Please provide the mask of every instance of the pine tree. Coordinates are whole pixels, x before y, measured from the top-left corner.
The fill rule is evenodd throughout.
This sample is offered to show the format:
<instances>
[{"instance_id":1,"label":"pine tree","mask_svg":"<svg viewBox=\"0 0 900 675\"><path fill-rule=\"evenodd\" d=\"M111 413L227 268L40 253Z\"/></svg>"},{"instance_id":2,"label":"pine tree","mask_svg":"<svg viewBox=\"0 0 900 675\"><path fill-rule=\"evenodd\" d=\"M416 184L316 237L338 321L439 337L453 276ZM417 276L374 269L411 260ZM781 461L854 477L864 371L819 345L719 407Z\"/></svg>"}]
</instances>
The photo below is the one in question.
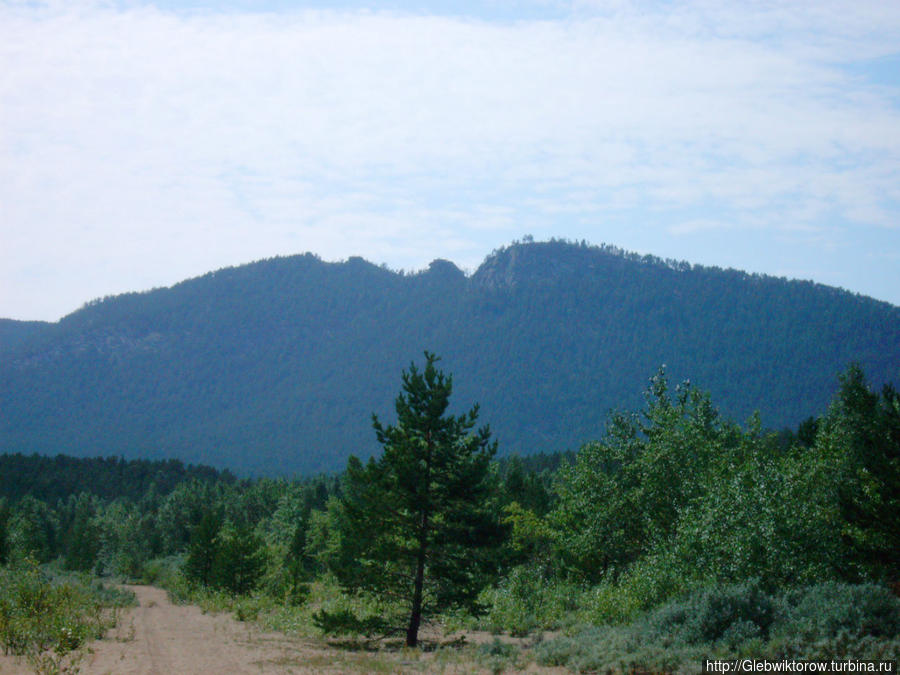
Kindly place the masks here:
<instances>
[{"instance_id":1,"label":"pine tree","mask_svg":"<svg viewBox=\"0 0 900 675\"><path fill-rule=\"evenodd\" d=\"M77 498L69 497L69 507L72 512L68 530L63 537L65 547L64 562L67 569L83 571L88 571L93 567L100 549L100 532L96 520L96 510L93 500L89 494L81 493Z\"/></svg>"},{"instance_id":2,"label":"pine tree","mask_svg":"<svg viewBox=\"0 0 900 675\"><path fill-rule=\"evenodd\" d=\"M842 533L854 559L864 573L896 583L900 582L900 454L900 393L890 384L884 386L880 395L869 388L864 372L859 365L853 364L840 376L841 385L830 410L824 418L818 444L825 451L836 452L842 463L844 473L838 485L838 497L841 515L845 523ZM845 573L852 578L858 573L845 568Z\"/></svg>"},{"instance_id":3,"label":"pine tree","mask_svg":"<svg viewBox=\"0 0 900 675\"><path fill-rule=\"evenodd\" d=\"M476 596L494 574L495 550L505 537L494 501L497 492L495 476L490 464L497 448L486 425L473 433L478 415L478 405L459 417L447 414L453 380L435 367L438 357L426 351L426 367L420 372L413 363L402 376L402 391L396 399L397 424L385 426L373 414L373 425L384 454L377 460L371 459L365 467L355 456L348 461L340 520L342 556L335 572L346 589L369 591L409 609L405 623L407 645L416 646L422 617L450 608L477 609ZM392 627L401 628L397 620Z\"/></svg>"},{"instance_id":4,"label":"pine tree","mask_svg":"<svg viewBox=\"0 0 900 675\"><path fill-rule=\"evenodd\" d=\"M9 554L8 529L8 525L10 518L10 511L5 497L0 497L0 565L3 565L7 562Z\"/></svg>"},{"instance_id":5,"label":"pine tree","mask_svg":"<svg viewBox=\"0 0 900 675\"><path fill-rule=\"evenodd\" d=\"M250 527L226 525L218 533L218 545L214 562L213 575L218 586L228 591L233 595L242 595L250 593L257 585L265 567L265 556L262 542Z\"/></svg>"},{"instance_id":6,"label":"pine tree","mask_svg":"<svg viewBox=\"0 0 900 675\"><path fill-rule=\"evenodd\" d=\"M214 567L219 548L219 534L222 527L222 521L219 515L208 509L203 515L196 527L192 531L190 544L187 557L184 564L184 573L187 578L204 586L210 586L214 580Z\"/></svg>"}]
</instances>

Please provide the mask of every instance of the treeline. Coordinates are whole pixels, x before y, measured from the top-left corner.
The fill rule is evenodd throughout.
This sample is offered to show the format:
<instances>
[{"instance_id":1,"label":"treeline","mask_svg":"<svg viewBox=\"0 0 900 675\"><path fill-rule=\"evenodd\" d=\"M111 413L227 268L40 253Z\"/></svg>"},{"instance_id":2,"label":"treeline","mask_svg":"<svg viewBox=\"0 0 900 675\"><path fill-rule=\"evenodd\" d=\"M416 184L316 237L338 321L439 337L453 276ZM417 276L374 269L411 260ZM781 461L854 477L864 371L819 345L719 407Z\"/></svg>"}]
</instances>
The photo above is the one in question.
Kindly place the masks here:
<instances>
[{"instance_id":1,"label":"treeline","mask_svg":"<svg viewBox=\"0 0 900 675\"><path fill-rule=\"evenodd\" d=\"M30 557L42 563L57 562L67 570L141 578L148 563L169 556L183 557L185 573L206 585L228 587L232 584L216 570L220 547L231 537L253 544L246 560L264 560L274 575L303 566L304 575L327 571L330 507L342 494L340 475L324 475L303 479L236 479L228 472L205 467L185 466L176 460L154 461L10 455L0 455L3 472L0 488L0 563ZM501 459L495 467L503 482L502 503L516 501L544 513L552 501L552 472L567 454ZM260 580L257 575L250 584L240 584L241 591L249 590ZM114 482L116 476L128 477L120 483Z\"/></svg>"},{"instance_id":2,"label":"treeline","mask_svg":"<svg viewBox=\"0 0 900 675\"><path fill-rule=\"evenodd\" d=\"M873 392L860 368L853 365L841 376L838 391L828 409L793 432L764 432L757 417L742 426L721 417L709 395L685 383L673 387L663 370L650 380L642 410L612 415L603 439L586 444L556 469L557 456L494 463L481 485L493 485L491 496L479 500L479 513L493 512L503 535L492 550L494 576L478 595L482 626L522 633L579 622L602 625L645 620L647 626L683 620L692 601L720 614L710 635L722 649L737 649L753 640L763 654L777 619L751 609L791 597L838 603L845 609L820 606L817 612L875 612L879 617L859 624L836 650L851 656L865 638L879 649L896 649L900 635L900 608L887 589L900 583L900 394L890 385ZM236 480L195 468L166 493L151 481L145 491L106 497L90 489L51 500L10 494L0 506L0 559L9 560L31 555L44 562L59 558L67 568L153 579L165 557L185 589L220 589L234 598L254 594L284 606L304 607L314 584L341 576L356 544L346 537L349 504L361 488L362 465L353 464L353 476L323 476L302 480ZM818 639L839 640L835 631L848 629L846 620L816 627ZM646 612L680 602L681 614L642 619ZM111 470L103 460L82 465L102 478ZM356 623L345 621L363 631L367 610L358 608ZM146 474L169 465L147 464ZM365 472L382 477L374 463ZM22 466L37 460L19 457Z\"/></svg>"},{"instance_id":3,"label":"treeline","mask_svg":"<svg viewBox=\"0 0 900 675\"><path fill-rule=\"evenodd\" d=\"M109 500L121 497L137 500L152 492L162 496L168 494L180 483L190 481L234 483L236 479L227 469L222 471L206 466L186 465L179 460L126 460L120 457L77 458L63 455L48 457L35 454L27 456L16 453L0 455L0 497L15 501L27 495L51 503L86 491L102 499Z\"/></svg>"}]
</instances>

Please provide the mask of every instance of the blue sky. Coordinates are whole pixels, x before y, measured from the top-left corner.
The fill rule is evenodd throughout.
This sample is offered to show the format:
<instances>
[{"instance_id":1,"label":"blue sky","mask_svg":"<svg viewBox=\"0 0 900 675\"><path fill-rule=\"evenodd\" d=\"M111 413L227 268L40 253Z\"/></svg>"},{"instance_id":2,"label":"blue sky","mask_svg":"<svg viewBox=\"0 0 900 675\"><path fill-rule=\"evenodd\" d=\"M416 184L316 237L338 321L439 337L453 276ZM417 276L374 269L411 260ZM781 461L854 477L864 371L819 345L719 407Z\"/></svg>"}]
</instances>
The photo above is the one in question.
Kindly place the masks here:
<instances>
[{"instance_id":1,"label":"blue sky","mask_svg":"<svg viewBox=\"0 0 900 675\"><path fill-rule=\"evenodd\" d=\"M900 2L661 2L595 1L322 3L273 0L123 2L0 2L0 317L55 320L96 297L166 285L213 269L277 255L312 251L331 261L358 255L396 269L419 269L441 256L472 272L491 250L528 234L610 244L659 256L827 283L900 305Z\"/></svg>"}]
</instances>

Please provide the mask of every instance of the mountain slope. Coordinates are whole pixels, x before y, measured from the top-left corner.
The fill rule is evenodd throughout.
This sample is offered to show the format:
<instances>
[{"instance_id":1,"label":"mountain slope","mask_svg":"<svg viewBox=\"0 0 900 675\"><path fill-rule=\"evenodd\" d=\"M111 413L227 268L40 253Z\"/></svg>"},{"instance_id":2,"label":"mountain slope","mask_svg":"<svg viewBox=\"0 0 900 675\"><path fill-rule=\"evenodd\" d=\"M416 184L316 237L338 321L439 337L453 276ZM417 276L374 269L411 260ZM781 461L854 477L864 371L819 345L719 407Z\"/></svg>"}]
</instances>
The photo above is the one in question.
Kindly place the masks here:
<instances>
[{"instance_id":1,"label":"mountain slope","mask_svg":"<svg viewBox=\"0 0 900 675\"><path fill-rule=\"evenodd\" d=\"M443 367L455 376L454 400L461 410L476 401L501 443L501 453L565 449L600 435L610 408L635 408L648 377L664 362L673 381L689 377L729 415L742 420L758 408L767 427L791 426L824 408L835 387L835 375L853 360L861 363L874 383L897 379L900 368L900 308L825 286L634 256L611 248L551 242L520 244L495 252L468 279L450 262L436 261L423 273L403 276L354 257L344 263L326 263L309 254L269 260L219 271L164 289L95 301L57 323L32 326L0 345L0 451L159 458L168 457L255 473L293 473L341 468L350 452L364 457L378 450L369 421L372 412L389 421L402 369L428 349L443 355Z\"/></svg>"}]
</instances>

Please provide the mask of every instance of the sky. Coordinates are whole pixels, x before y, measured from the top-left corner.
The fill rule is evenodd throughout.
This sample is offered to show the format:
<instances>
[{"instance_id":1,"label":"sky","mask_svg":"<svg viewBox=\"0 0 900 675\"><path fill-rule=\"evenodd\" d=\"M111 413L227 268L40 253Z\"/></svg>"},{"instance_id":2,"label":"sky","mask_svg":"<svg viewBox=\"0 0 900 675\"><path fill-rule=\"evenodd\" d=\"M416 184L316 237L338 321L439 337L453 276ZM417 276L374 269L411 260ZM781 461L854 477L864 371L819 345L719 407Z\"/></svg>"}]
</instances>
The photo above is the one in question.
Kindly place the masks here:
<instances>
[{"instance_id":1,"label":"sky","mask_svg":"<svg viewBox=\"0 0 900 675\"><path fill-rule=\"evenodd\" d=\"M222 267L310 251L335 262L356 255L394 269L417 270L442 257L472 273L491 251L526 235L610 244L639 253L829 284L900 305L900 2L853 0L630 2L626 0L402 0L373 4L348 0L326 3L273 0L50 1L0 0L0 318L56 320L95 298L168 285Z\"/></svg>"}]
</instances>

